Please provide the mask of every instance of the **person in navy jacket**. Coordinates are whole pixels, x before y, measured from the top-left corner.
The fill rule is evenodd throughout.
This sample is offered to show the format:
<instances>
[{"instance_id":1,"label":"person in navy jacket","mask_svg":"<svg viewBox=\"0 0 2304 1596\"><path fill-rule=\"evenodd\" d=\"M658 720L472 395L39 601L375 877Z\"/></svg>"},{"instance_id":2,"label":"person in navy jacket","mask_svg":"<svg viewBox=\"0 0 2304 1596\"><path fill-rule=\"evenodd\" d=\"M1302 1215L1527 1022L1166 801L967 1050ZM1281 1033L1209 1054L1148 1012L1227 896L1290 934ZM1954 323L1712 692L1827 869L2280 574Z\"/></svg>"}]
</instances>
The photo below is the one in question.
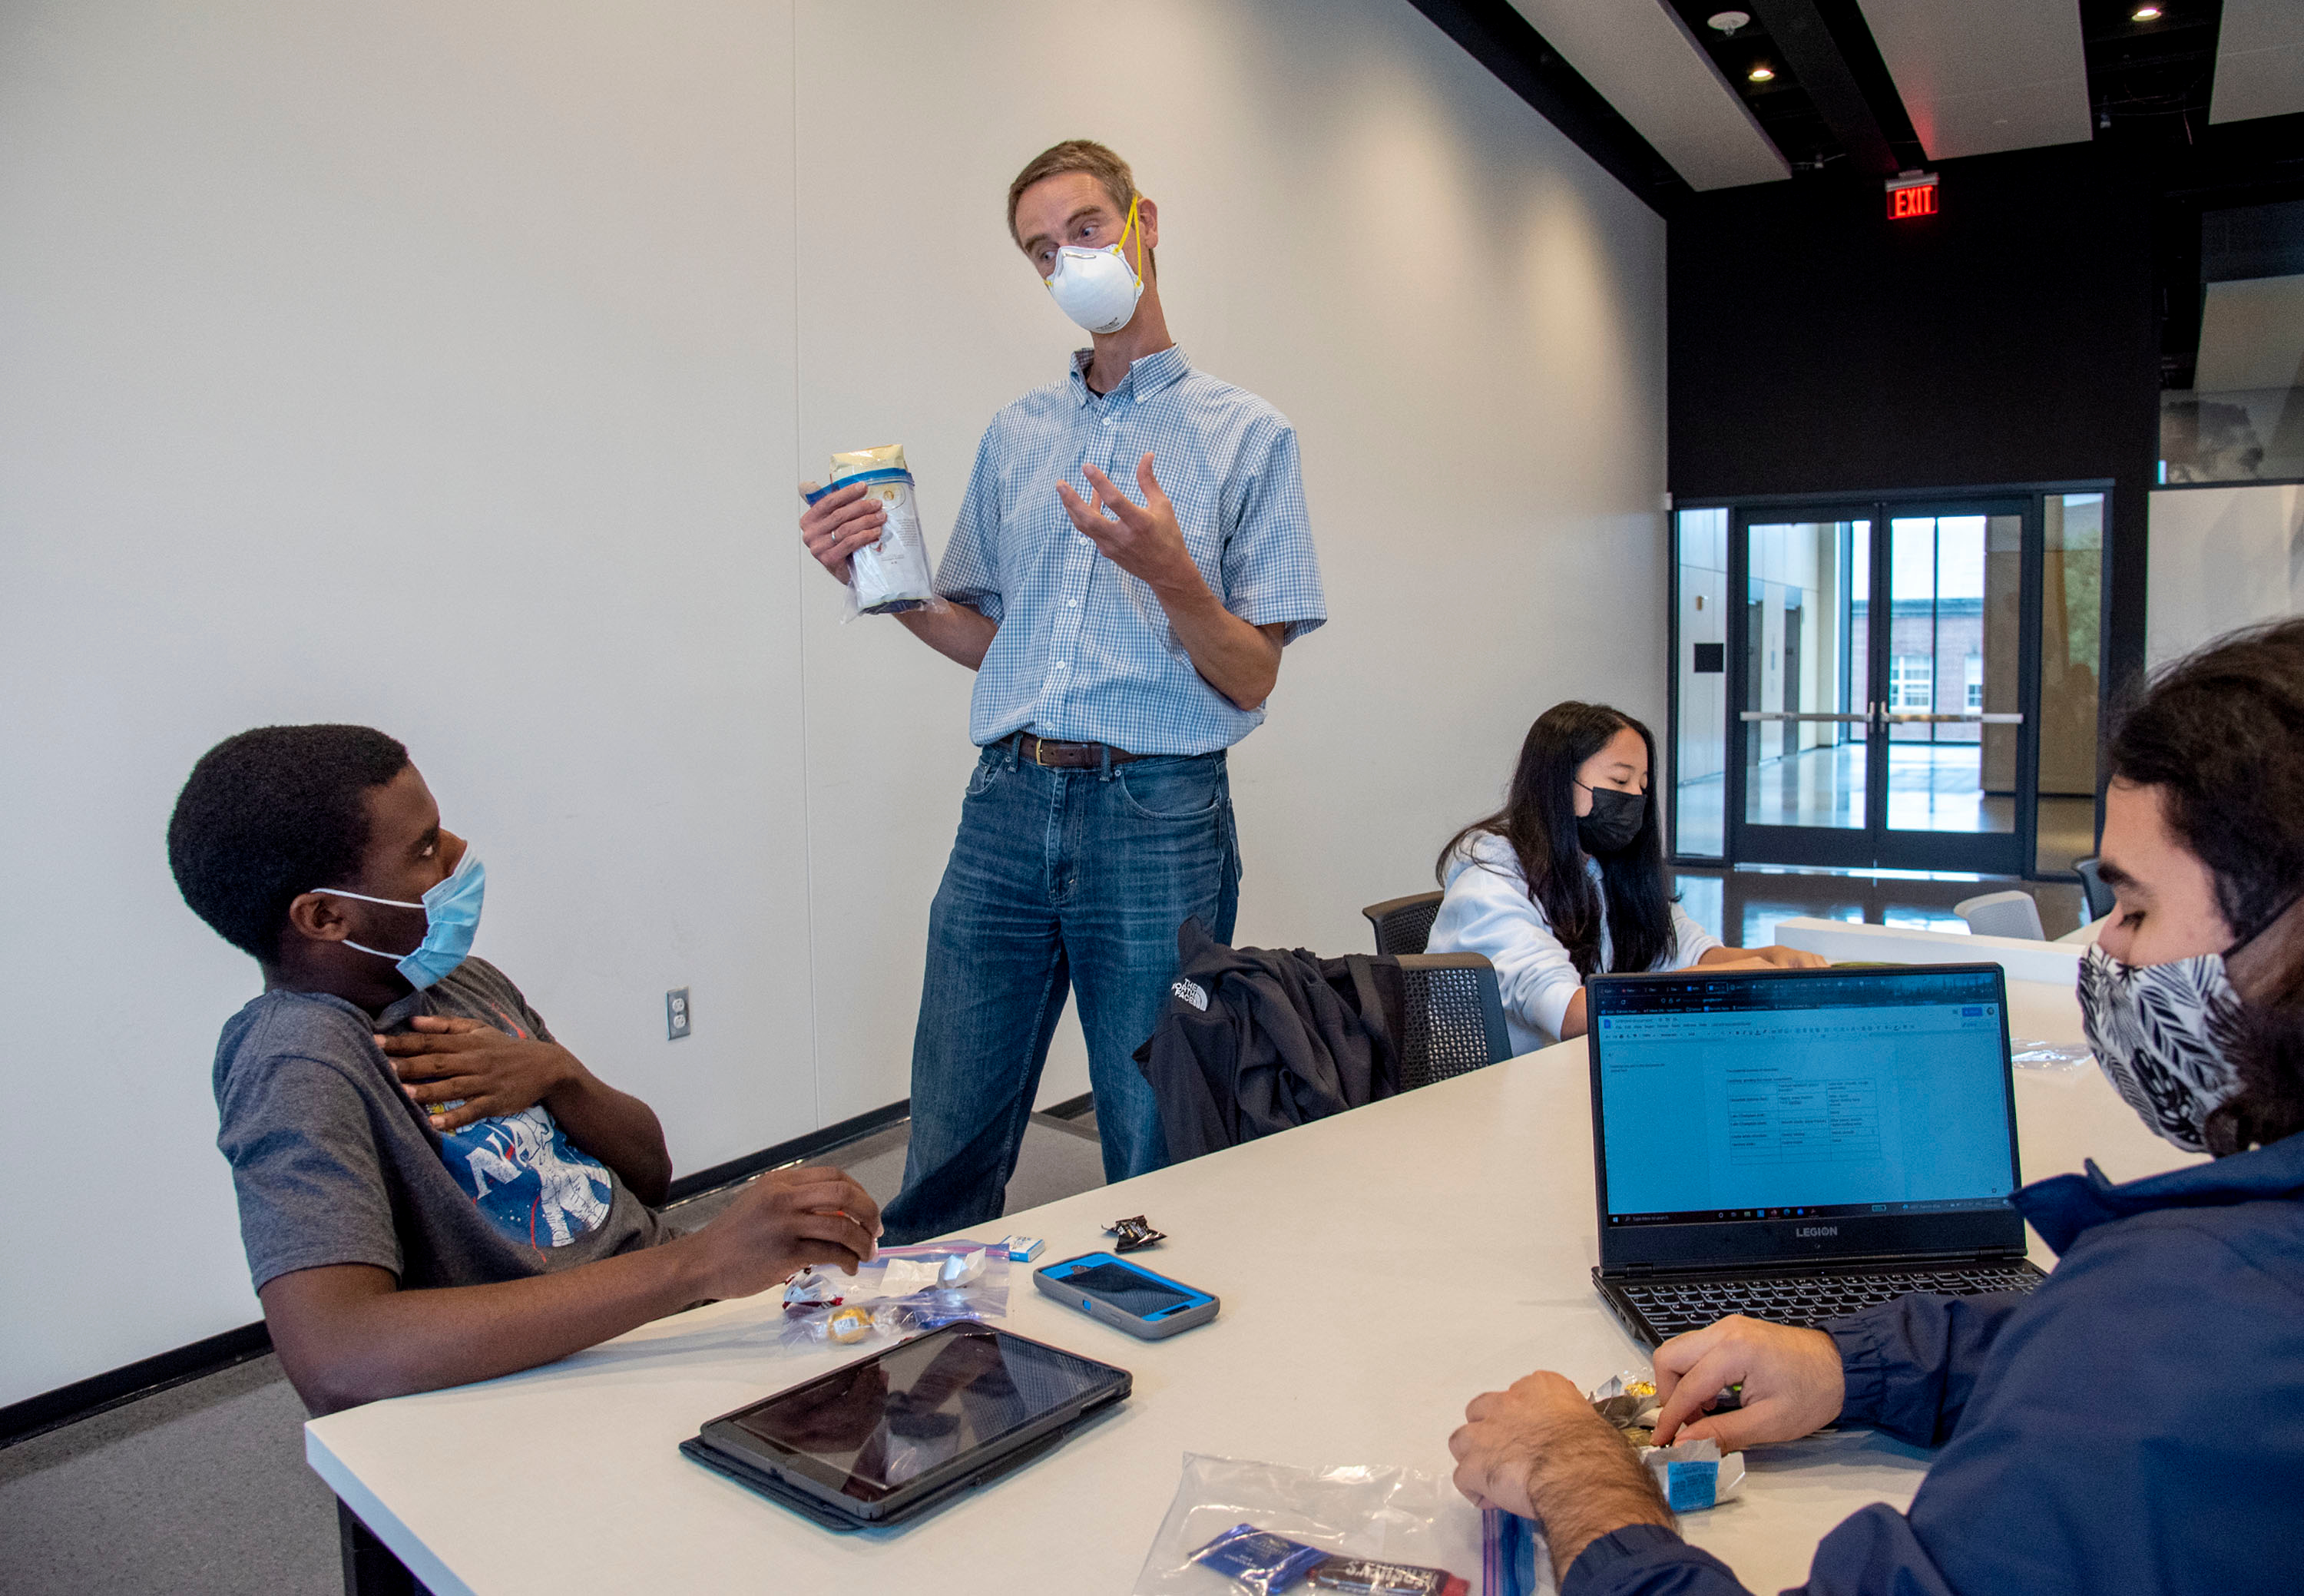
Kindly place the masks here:
<instances>
[{"instance_id":1,"label":"person in navy jacket","mask_svg":"<svg viewBox=\"0 0 2304 1596\"><path fill-rule=\"evenodd\" d=\"M2304 1581L2304 619L2229 636L2159 675L2114 736L2101 860L2119 904L2082 964L2078 990L2091 1048L2114 1086L2158 1133L2211 1160L2119 1185L2095 1168L2033 1184L2013 1200L2060 1261L2034 1293L1959 1298L1917 1294L1809 1330L1732 1316L1657 1349L1658 1443L1711 1436L1727 1450L1798 1438L1828 1423L1863 1424L1939 1451L1906 1514L1876 1503L1840 1524L1819 1543L1805 1589L1814 1596L1961 1596L2287 1592ZM1545 1371L1475 1399L1452 1442L1460 1489L1474 1499L1541 1521L1564 1596L1730 1596L1745 1589L1723 1562L1681 1541L1648 1473L1570 1381ZM1712 1413L1709 1396L1741 1380L1743 1406Z\"/></svg>"}]
</instances>

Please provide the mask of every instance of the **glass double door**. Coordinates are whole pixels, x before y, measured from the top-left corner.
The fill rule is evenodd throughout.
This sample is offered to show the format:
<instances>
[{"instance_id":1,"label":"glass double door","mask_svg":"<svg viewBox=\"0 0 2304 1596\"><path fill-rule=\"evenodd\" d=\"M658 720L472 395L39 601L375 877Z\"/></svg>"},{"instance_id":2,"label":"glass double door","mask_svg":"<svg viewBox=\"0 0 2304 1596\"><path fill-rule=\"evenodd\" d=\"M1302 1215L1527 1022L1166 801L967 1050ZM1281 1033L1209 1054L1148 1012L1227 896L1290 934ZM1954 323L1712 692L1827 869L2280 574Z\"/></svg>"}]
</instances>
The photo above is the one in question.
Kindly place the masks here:
<instances>
[{"instance_id":1,"label":"glass double door","mask_svg":"<svg viewBox=\"0 0 2304 1596\"><path fill-rule=\"evenodd\" d=\"M2035 671L2041 501L2031 497L2010 500L1855 505L1824 511L1736 513L1727 529L1725 812L1728 856L1741 861L2027 874L2034 868Z\"/></svg>"}]
</instances>

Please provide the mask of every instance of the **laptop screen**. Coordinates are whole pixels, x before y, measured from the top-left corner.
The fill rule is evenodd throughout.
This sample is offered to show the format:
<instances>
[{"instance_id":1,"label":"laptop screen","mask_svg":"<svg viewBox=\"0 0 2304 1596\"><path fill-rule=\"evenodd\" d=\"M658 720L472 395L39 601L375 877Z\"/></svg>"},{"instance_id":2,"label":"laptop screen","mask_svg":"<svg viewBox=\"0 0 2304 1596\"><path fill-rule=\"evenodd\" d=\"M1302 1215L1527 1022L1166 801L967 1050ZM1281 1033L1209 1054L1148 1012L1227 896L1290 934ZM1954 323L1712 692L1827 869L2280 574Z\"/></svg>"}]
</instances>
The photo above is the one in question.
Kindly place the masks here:
<instances>
[{"instance_id":1,"label":"laptop screen","mask_svg":"<svg viewBox=\"0 0 2304 1596\"><path fill-rule=\"evenodd\" d=\"M1648 1226L1942 1215L2007 1209L2018 1179L2002 972L1995 967L1919 967L1746 977L1630 977L1595 981L1590 1010L1605 1231ZM1836 1235L1829 1225L1791 1229L1794 1236Z\"/></svg>"}]
</instances>

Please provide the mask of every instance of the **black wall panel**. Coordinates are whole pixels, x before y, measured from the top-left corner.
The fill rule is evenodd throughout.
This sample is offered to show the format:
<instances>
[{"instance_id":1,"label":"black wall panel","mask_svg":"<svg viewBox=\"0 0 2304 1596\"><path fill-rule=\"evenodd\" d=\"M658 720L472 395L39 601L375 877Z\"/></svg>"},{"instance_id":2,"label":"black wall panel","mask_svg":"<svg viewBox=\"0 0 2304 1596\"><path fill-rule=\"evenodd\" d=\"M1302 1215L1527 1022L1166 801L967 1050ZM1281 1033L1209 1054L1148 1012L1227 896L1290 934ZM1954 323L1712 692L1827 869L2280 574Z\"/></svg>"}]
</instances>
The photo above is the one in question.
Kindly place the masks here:
<instances>
[{"instance_id":1,"label":"black wall panel","mask_svg":"<svg viewBox=\"0 0 2304 1596\"><path fill-rule=\"evenodd\" d=\"M1879 182L1821 177L1698 194L1674 208L1669 225L1669 475L1677 498L1931 488L2096 479L2113 480L2109 663L2114 686L2142 663L2147 498L2156 473L2158 356L2152 249L2153 186L2099 145L2081 144L1940 163L1939 215L1891 223Z\"/></svg>"}]
</instances>

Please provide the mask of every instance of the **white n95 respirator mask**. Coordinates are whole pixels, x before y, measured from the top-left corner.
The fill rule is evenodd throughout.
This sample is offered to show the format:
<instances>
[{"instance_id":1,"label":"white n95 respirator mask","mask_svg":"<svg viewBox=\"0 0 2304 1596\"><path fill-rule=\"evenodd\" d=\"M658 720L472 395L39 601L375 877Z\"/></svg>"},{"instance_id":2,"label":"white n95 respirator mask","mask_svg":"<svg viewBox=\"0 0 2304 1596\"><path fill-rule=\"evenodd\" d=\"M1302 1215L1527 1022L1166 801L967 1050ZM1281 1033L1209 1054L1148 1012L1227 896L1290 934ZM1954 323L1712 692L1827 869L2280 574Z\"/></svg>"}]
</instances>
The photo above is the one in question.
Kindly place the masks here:
<instances>
[{"instance_id":1,"label":"white n95 respirator mask","mask_svg":"<svg viewBox=\"0 0 2304 1596\"><path fill-rule=\"evenodd\" d=\"M1117 332L1131 319L1144 287L1140 267L1143 252L1141 234L1138 231L1138 200L1132 198L1121 240L1105 249L1093 249L1067 245L1059 249L1054 271L1043 281L1060 309L1077 324L1094 335ZM1137 233L1139 267L1131 267L1125 251L1131 233Z\"/></svg>"}]
</instances>

